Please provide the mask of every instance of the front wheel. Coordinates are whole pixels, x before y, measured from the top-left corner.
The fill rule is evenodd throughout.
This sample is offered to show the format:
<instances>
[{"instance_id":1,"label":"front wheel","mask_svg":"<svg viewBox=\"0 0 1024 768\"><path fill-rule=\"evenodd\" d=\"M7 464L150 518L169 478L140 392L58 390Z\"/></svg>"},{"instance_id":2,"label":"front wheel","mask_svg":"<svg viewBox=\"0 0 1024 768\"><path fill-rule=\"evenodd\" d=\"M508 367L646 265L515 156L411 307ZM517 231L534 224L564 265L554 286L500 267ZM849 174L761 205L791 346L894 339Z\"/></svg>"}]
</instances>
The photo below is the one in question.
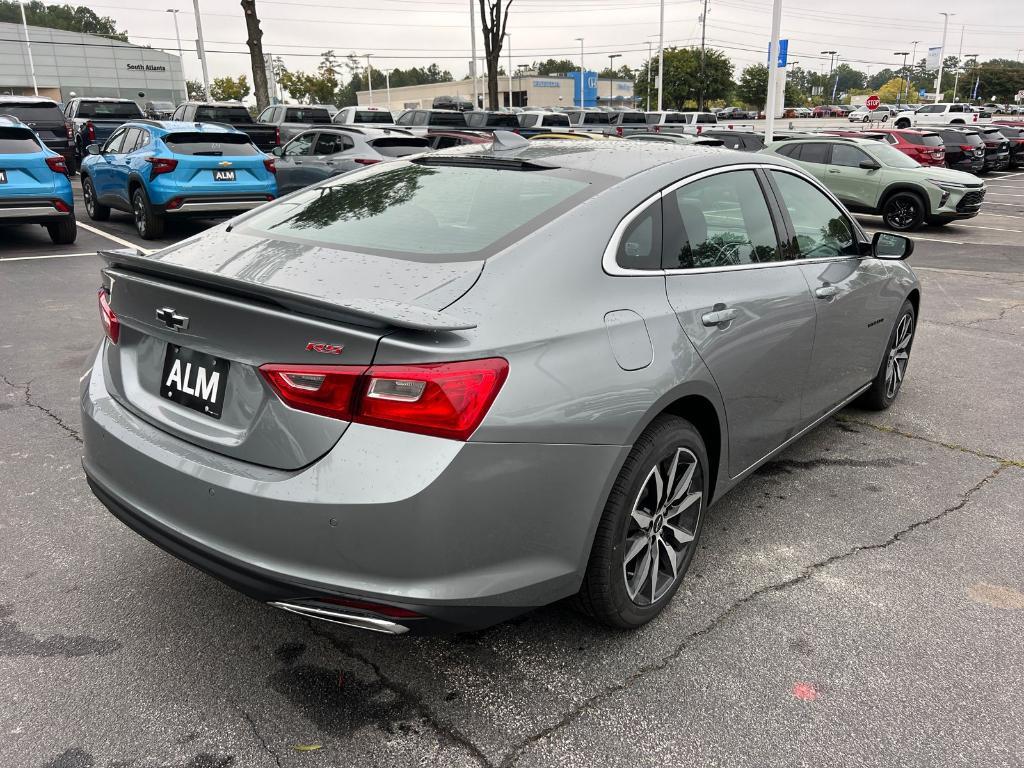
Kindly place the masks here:
<instances>
[{"instance_id":1,"label":"front wheel","mask_svg":"<svg viewBox=\"0 0 1024 768\"><path fill-rule=\"evenodd\" d=\"M907 299L902 306L888 341L884 358L878 371L870 387L858 400L858 405L873 410L884 410L889 408L898 396L906 375L916 324L916 314L912 303Z\"/></svg>"},{"instance_id":2,"label":"front wheel","mask_svg":"<svg viewBox=\"0 0 1024 768\"><path fill-rule=\"evenodd\" d=\"M897 192L887 199L883 207L882 215L885 225L891 229L898 231L907 231L919 227L925 218L926 213L924 201L916 194L909 192Z\"/></svg>"},{"instance_id":3,"label":"front wheel","mask_svg":"<svg viewBox=\"0 0 1024 768\"><path fill-rule=\"evenodd\" d=\"M677 416L659 416L641 435L627 458L610 494L597 531L578 600L584 611L608 626L627 629L643 625L658 615L674 595L693 559L703 523L710 487L706 447L698 431L688 422Z\"/></svg>"},{"instance_id":4,"label":"front wheel","mask_svg":"<svg viewBox=\"0 0 1024 768\"><path fill-rule=\"evenodd\" d=\"M897 120L895 124L895 128L900 129L906 129L911 127L911 122L906 118Z\"/></svg>"},{"instance_id":5,"label":"front wheel","mask_svg":"<svg viewBox=\"0 0 1024 768\"><path fill-rule=\"evenodd\" d=\"M132 194L132 212L138 234L144 239L157 239L163 235L165 221L163 216L156 212L151 205L142 187L136 187Z\"/></svg>"}]
</instances>

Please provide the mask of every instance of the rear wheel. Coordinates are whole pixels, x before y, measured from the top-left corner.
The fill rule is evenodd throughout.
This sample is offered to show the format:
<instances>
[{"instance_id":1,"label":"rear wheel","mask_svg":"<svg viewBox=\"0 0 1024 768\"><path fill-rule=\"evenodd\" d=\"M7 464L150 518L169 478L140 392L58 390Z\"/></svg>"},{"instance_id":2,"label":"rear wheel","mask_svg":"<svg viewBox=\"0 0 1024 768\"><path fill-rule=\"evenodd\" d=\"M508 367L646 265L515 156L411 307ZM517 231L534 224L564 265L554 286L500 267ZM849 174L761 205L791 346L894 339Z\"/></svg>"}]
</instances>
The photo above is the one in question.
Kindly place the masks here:
<instances>
[{"instance_id":1,"label":"rear wheel","mask_svg":"<svg viewBox=\"0 0 1024 768\"><path fill-rule=\"evenodd\" d=\"M871 386L858 400L857 405L873 410L885 410L891 406L900 392L906 373L916 325L916 314L912 303L908 299L903 304L888 341L884 358Z\"/></svg>"},{"instance_id":2,"label":"rear wheel","mask_svg":"<svg viewBox=\"0 0 1024 768\"><path fill-rule=\"evenodd\" d=\"M67 218L53 223L46 224L46 228L53 244L71 244L75 242L77 235L77 224L72 215Z\"/></svg>"},{"instance_id":3,"label":"rear wheel","mask_svg":"<svg viewBox=\"0 0 1024 768\"><path fill-rule=\"evenodd\" d=\"M882 214L885 225L891 229L899 231L907 231L919 227L925 218L926 211L924 202L917 194L910 192L897 192L888 198L883 206Z\"/></svg>"},{"instance_id":4,"label":"rear wheel","mask_svg":"<svg viewBox=\"0 0 1024 768\"><path fill-rule=\"evenodd\" d=\"M709 475L706 449L700 434L689 422L675 416L661 416L648 427L634 445L614 485L599 525L578 599L581 609L611 627L630 628L641 626L659 614L677 590L694 556L703 523L709 490Z\"/></svg>"},{"instance_id":5,"label":"rear wheel","mask_svg":"<svg viewBox=\"0 0 1024 768\"><path fill-rule=\"evenodd\" d=\"M900 129L904 129L909 128L911 124L909 119L904 118L897 120L894 124L896 128Z\"/></svg>"},{"instance_id":6,"label":"rear wheel","mask_svg":"<svg viewBox=\"0 0 1024 768\"><path fill-rule=\"evenodd\" d=\"M110 208L98 202L94 185L92 179L87 176L83 176L81 182L82 184L83 196L86 211L90 218L95 221L106 221L110 215Z\"/></svg>"},{"instance_id":7,"label":"rear wheel","mask_svg":"<svg viewBox=\"0 0 1024 768\"><path fill-rule=\"evenodd\" d=\"M138 234L144 239L157 239L163 235L165 222L164 217L155 211L148 200L144 190L140 187L136 187L132 193L132 212Z\"/></svg>"}]
</instances>

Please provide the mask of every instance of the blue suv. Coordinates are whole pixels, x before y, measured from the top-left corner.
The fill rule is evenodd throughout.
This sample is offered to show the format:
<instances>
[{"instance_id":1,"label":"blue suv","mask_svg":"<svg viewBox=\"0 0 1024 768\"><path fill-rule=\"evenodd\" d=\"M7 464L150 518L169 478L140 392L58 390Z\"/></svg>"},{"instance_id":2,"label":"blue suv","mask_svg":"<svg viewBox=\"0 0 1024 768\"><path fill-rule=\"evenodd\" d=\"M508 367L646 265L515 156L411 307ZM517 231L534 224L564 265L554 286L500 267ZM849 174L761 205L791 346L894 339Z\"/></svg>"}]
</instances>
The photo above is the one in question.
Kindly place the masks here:
<instances>
[{"instance_id":1,"label":"blue suv","mask_svg":"<svg viewBox=\"0 0 1024 768\"><path fill-rule=\"evenodd\" d=\"M70 244L75 242L77 232L72 191L65 158L47 147L33 130L16 118L8 115L0 115L0 225L36 223L46 228L52 241L57 244Z\"/></svg>"},{"instance_id":2,"label":"blue suv","mask_svg":"<svg viewBox=\"0 0 1024 768\"><path fill-rule=\"evenodd\" d=\"M136 120L120 126L102 146L94 144L88 146L80 170L86 212L93 220L102 221L109 217L111 208L132 213L139 236L145 239L161 238L167 219L194 216L205 218L231 216L256 207L274 198L277 194L274 160L255 147L246 134L228 126L170 121Z\"/></svg>"}]
</instances>

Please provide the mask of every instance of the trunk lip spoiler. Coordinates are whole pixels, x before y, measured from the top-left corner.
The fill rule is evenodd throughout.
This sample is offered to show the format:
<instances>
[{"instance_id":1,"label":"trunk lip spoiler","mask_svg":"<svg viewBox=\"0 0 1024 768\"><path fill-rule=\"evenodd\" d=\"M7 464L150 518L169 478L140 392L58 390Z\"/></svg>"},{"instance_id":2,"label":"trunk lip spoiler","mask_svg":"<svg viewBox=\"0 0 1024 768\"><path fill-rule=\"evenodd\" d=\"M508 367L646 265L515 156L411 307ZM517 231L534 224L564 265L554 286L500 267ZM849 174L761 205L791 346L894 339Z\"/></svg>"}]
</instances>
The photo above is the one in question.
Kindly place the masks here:
<instances>
[{"instance_id":1,"label":"trunk lip spoiler","mask_svg":"<svg viewBox=\"0 0 1024 768\"><path fill-rule=\"evenodd\" d=\"M386 299L359 299L343 302L333 302L281 289L162 262L133 249L103 249L96 252L109 266L152 275L161 275L187 281L195 286L227 290L237 295L271 301L287 309L327 319L380 328L390 327L428 332L447 332L474 329L477 323L420 306Z\"/></svg>"}]
</instances>

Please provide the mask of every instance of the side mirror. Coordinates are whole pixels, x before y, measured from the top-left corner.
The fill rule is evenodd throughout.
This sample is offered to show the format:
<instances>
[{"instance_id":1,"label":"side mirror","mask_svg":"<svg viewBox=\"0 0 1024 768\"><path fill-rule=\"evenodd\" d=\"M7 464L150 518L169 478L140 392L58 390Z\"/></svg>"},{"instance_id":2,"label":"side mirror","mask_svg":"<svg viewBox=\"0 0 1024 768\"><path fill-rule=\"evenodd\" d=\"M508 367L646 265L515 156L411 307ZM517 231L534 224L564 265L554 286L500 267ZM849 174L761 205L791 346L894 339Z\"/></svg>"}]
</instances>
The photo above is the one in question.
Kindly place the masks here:
<instances>
[{"instance_id":1,"label":"side mirror","mask_svg":"<svg viewBox=\"0 0 1024 768\"><path fill-rule=\"evenodd\" d=\"M275 146L272 150L272 154L276 157L283 157L283 147L279 146Z\"/></svg>"},{"instance_id":2,"label":"side mirror","mask_svg":"<svg viewBox=\"0 0 1024 768\"><path fill-rule=\"evenodd\" d=\"M871 251L873 256L880 259L903 260L908 258L914 251L914 240L904 236L885 232L876 232L873 237Z\"/></svg>"},{"instance_id":3,"label":"side mirror","mask_svg":"<svg viewBox=\"0 0 1024 768\"><path fill-rule=\"evenodd\" d=\"M99 144L94 143L87 145L86 150L87 154L92 155L101 155L101 149Z\"/></svg>"},{"instance_id":4,"label":"side mirror","mask_svg":"<svg viewBox=\"0 0 1024 768\"><path fill-rule=\"evenodd\" d=\"M859 165L860 169L871 170L878 170L881 166L877 162L871 161L862 161Z\"/></svg>"}]
</instances>

